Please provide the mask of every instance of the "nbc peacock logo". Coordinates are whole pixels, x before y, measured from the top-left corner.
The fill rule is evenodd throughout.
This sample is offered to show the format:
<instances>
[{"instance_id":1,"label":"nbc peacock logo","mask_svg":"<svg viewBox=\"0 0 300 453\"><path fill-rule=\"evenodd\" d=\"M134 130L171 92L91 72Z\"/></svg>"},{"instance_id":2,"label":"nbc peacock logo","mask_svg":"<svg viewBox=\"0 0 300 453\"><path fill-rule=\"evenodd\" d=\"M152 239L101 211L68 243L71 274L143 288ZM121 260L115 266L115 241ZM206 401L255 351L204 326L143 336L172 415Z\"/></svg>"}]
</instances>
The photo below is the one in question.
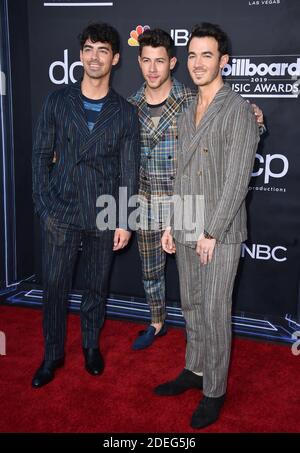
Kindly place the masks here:
<instances>
[{"instance_id":1,"label":"nbc peacock logo","mask_svg":"<svg viewBox=\"0 0 300 453\"><path fill-rule=\"evenodd\" d=\"M146 30L150 29L150 26L146 25L145 26L139 25L136 28L130 32L130 37L128 40L128 45L131 46L139 46L138 39L139 35L140 35Z\"/></svg>"}]
</instances>

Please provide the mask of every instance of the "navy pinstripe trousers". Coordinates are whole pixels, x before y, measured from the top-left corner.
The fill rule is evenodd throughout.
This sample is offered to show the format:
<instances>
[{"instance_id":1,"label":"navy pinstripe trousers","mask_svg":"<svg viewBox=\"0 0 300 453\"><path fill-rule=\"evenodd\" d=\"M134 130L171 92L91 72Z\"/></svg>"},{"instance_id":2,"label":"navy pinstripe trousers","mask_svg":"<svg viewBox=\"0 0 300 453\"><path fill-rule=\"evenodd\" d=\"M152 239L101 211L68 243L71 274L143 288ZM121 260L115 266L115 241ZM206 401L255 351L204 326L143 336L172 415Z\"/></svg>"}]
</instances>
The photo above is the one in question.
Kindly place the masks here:
<instances>
[{"instance_id":1,"label":"navy pinstripe trousers","mask_svg":"<svg viewBox=\"0 0 300 453\"><path fill-rule=\"evenodd\" d=\"M44 294L43 301L43 331L45 343L45 360L54 360L63 356L66 331L67 305L68 294L71 289L73 273L80 244L82 243L84 278L84 290L80 310L82 337L82 347L87 348L98 348L99 334L104 321L106 299L110 269L113 256L113 231L83 230L79 227L63 223L48 216L42 223L43 243L43 259L42 257Z\"/></svg>"}]
</instances>

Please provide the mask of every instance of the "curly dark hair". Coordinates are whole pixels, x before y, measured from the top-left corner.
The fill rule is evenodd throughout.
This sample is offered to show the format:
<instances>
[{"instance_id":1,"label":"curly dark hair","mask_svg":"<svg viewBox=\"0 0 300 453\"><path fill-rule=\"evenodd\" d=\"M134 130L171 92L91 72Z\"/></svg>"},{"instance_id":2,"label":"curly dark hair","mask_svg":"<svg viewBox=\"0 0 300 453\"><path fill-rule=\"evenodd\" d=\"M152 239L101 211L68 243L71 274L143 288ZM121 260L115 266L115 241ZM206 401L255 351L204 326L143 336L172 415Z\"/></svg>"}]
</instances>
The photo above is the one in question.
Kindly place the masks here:
<instances>
[{"instance_id":1,"label":"curly dark hair","mask_svg":"<svg viewBox=\"0 0 300 453\"><path fill-rule=\"evenodd\" d=\"M215 38L218 43L218 49L221 55L229 54L230 50L230 43L229 39L227 35L218 25L204 22L203 23L195 25L193 28L187 44L187 49L189 52L189 47L191 40L195 37L201 38L202 37L211 37Z\"/></svg>"},{"instance_id":2,"label":"curly dark hair","mask_svg":"<svg viewBox=\"0 0 300 453\"><path fill-rule=\"evenodd\" d=\"M147 46L156 47L164 47L171 59L175 54L174 41L170 35L162 29L157 28L152 30L148 29L143 32L138 38L139 46L139 54L141 55L143 47Z\"/></svg>"},{"instance_id":3,"label":"curly dark hair","mask_svg":"<svg viewBox=\"0 0 300 453\"><path fill-rule=\"evenodd\" d=\"M109 43L112 49L113 55L119 53L120 49L120 39L119 34L115 28L110 25L106 23L94 23L87 26L82 32L79 36L80 47L82 51L85 43L89 38L93 42L97 42L99 41L105 43Z\"/></svg>"}]
</instances>

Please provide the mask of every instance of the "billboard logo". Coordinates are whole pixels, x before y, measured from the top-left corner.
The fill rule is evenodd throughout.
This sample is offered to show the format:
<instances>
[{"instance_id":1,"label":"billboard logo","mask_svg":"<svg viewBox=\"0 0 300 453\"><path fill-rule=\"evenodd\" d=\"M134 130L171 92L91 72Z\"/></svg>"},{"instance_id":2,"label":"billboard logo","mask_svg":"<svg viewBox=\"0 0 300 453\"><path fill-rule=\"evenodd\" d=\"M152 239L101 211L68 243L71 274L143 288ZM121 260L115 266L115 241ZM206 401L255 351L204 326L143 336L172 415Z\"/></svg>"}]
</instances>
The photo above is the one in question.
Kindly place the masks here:
<instances>
[{"instance_id":1,"label":"billboard logo","mask_svg":"<svg viewBox=\"0 0 300 453\"><path fill-rule=\"evenodd\" d=\"M245 97L253 97L276 98L280 97L289 98L297 98L299 93L300 59L299 55L255 55L251 56L232 56L228 64L224 66L222 74L231 85L233 90Z\"/></svg>"},{"instance_id":2,"label":"billboard logo","mask_svg":"<svg viewBox=\"0 0 300 453\"><path fill-rule=\"evenodd\" d=\"M145 26L139 25L135 28L135 29L130 32L130 37L128 40L128 45L131 46L139 46L138 39L139 36L146 30L150 29L150 26L146 25Z\"/></svg>"},{"instance_id":3,"label":"billboard logo","mask_svg":"<svg viewBox=\"0 0 300 453\"><path fill-rule=\"evenodd\" d=\"M268 245L257 244L253 244L250 246L248 246L244 243L242 246L241 254L242 258L245 258L246 252L252 259L263 260L268 260L272 259L278 262L283 262L287 260L287 258L284 253L287 252L287 248L282 246L276 246L273 248Z\"/></svg>"},{"instance_id":4,"label":"billboard logo","mask_svg":"<svg viewBox=\"0 0 300 453\"><path fill-rule=\"evenodd\" d=\"M6 77L4 72L2 71L0 71L0 95L3 96L1 95L6 95Z\"/></svg>"},{"instance_id":5,"label":"billboard logo","mask_svg":"<svg viewBox=\"0 0 300 453\"><path fill-rule=\"evenodd\" d=\"M0 331L0 355L6 355L6 336L4 332Z\"/></svg>"}]
</instances>

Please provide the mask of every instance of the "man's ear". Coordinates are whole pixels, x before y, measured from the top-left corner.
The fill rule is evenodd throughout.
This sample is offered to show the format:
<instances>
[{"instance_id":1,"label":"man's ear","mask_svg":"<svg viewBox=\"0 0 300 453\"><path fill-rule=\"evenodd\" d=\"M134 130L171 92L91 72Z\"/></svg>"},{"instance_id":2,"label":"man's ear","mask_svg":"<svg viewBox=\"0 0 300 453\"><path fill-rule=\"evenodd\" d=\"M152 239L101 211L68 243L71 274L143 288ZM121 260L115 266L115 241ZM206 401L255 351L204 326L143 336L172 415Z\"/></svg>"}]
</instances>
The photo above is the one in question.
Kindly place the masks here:
<instances>
[{"instance_id":1,"label":"man's ear","mask_svg":"<svg viewBox=\"0 0 300 453\"><path fill-rule=\"evenodd\" d=\"M170 70L173 70L176 65L177 61L177 58L176 57L172 57L170 60Z\"/></svg>"},{"instance_id":2,"label":"man's ear","mask_svg":"<svg viewBox=\"0 0 300 453\"><path fill-rule=\"evenodd\" d=\"M226 64L227 64L229 60L229 55L227 54L225 54L221 56L220 61L220 68L223 69Z\"/></svg>"},{"instance_id":3,"label":"man's ear","mask_svg":"<svg viewBox=\"0 0 300 453\"><path fill-rule=\"evenodd\" d=\"M112 65L114 66L118 64L120 58L120 54L118 53L117 53L113 56Z\"/></svg>"}]
</instances>

